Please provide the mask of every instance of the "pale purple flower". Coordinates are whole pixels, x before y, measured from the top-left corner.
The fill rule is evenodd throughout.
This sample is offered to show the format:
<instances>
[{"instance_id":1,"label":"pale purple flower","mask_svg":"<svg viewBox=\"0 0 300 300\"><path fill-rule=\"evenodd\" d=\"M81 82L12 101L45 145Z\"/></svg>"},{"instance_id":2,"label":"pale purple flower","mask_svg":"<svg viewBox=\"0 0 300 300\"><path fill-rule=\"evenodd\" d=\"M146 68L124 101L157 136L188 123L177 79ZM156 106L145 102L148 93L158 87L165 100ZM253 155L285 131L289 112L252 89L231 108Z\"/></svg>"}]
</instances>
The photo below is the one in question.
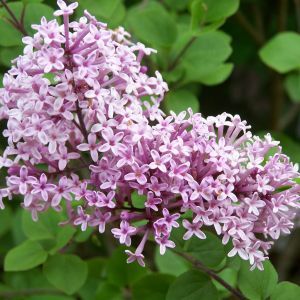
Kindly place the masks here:
<instances>
[{"instance_id":1,"label":"pale purple flower","mask_svg":"<svg viewBox=\"0 0 300 300\"><path fill-rule=\"evenodd\" d=\"M98 226L98 229L100 233L104 233L105 232L105 228L106 224L110 219L111 217L111 213L109 212L103 213L99 210L95 210L95 211L94 215L90 217L89 222L90 225L93 226Z\"/></svg>"},{"instance_id":2,"label":"pale purple flower","mask_svg":"<svg viewBox=\"0 0 300 300\"><path fill-rule=\"evenodd\" d=\"M127 260L127 263L133 263L131 262L137 261L140 266L145 267L144 256L144 255L140 253L135 253L137 252L133 253L133 252L129 250L125 250L125 253L129 256Z\"/></svg>"},{"instance_id":3,"label":"pale purple flower","mask_svg":"<svg viewBox=\"0 0 300 300\"><path fill-rule=\"evenodd\" d=\"M248 255L246 250L245 250L249 245L249 241L240 241L236 239L233 239L233 243L234 247L228 254L229 257L232 257L236 255L237 253L242 259L246 260L248 259Z\"/></svg>"},{"instance_id":4,"label":"pale purple flower","mask_svg":"<svg viewBox=\"0 0 300 300\"><path fill-rule=\"evenodd\" d=\"M80 158L80 154L75 152L68 152L68 148L63 145L60 145L59 148L59 152L53 155L54 160L58 160L58 164L59 170L63 171L66 167L68 163L69 160L72 160Z\"/></svg>"},{"instance_id":5,"label":"pale purple flower","mask_svg":"<svg viewBox=\"0 0 300 300\"><path fill-rule=\"evenodd\" d=\"M175 177L181 180L184 179L185 176L187 171L188 171L190 163L189 162L182 164L178 164L173 160L170 161L171 165L171 170L169 174L170 177Z\"/></svg>"},{"instance_id":6,"label":"pale purple flower","mask_svg":"<svg viewBox=\"0 0 300 300\"><path fill-rule=\"evenodd\" d=\"M118 132L116 135L110 127L109 127L102 130L102 136L105 141L105 143L100 146L99 149L100 152L106 152L110 150L111 150L113 154L117 155L121 145L120 141L122 140L124 133L122 132Z\"/></svg>"},{"instance_id":7,"label":"pale purple flower","mask_svg":"<svg viewBox=\"0 0 300 300\"><path fill-rule=\"evenodd\" d=\"M167 170L166 166L165 165L167 162L171 160L171 154L165 154L161 156L159 154L156 150L151 150L151 155L153 159L153 162L150 163L149 166L150 169L154 169L158 168L161 171L165 173Z\"/></svg>"},{"instance_id":8,"label":"pale purple flower","mask_svg":"<svg viewBox=\"0 0 300 300\"><path fill-rule=\"evenodd\" d=\"M60 48L49 48L44 50L42 54L38 59L39 66L41 66L46 74L54 70L63 70L64 68L63 60L64 50Z\"/></svg>"},{"instance_id":9,"label":"pale purple flower","mask_svg":"<svg viewBox=\"0 0 300 300\"><path fill-rule=\"evenodd\" d=\"M158 205L162 203L162 199L160 198L155 198L153 192L148 192L147 197L147 199L145 203L145 207L150 208L155 211L159 211L158 210L157 204Z\"/></svg>"},{"instance_id":10,"label":"pale purple flower","mask_svg":"<svg viewBox=\"0 0 300 300\"><path fill-rule=\"evenodd\" d=\"M153 191L156 196L161 196L161 192L166 190L168 188L168 184L166 183L159 183L158 178L154 176L151 176L150 179L150 183L147 184L147 187L152 191Z\"/></svg>"},{"instance_id":11,"label":"pale purple flower","mask_svg":"<svg viewBox=\"0 0 300 300\"><path fill-rule=\"evenodd\" d=\"M269 192L275 191L274 190L274 188L270 185L268 185L269 181L270 181L268 177L269 176L262 176L258 174L257 174L256 178L258 187L257 186L257 191L265 195Z\"/></svg>"},{"instance_id":12,"label":"pale purple flower","mask_svg":"<svg viewBox=\"0 0 300 300\"><path fill-rule=\"evenodd\" d=\"M149 169L149 167L148 165L144 165L140 166L136 163L135 163L131 166L133 171L134 172L126 174L124 177L125 180L129 181L136 180L139 184L143 185L146 184L147 180L147 178L145 174Z\"/></svg>"},{"instance_id":13,"label":"pale purple flower","mask_svg":"<svg viewBox=\"0 0 300 300\"><path fill-rule=\"evenodd\" d=\"M78 206L77 210L77 214L78 216L74 221L74 225L81 225L81 229L82 231L86 231L87 227L90 217L89 215L85 213L82 207L83 206Z\"/></svg>"},{"instance_id":14,"label":"pale purple flower","mask_svg":"<svg viewBox=\"0 0 300 300\"><path fill-rule=\"evenodd\" d=\"M48 183L47 182L47 176L43 173L42 173L38 182L32 184L33 188L31 192L33 194L40 194L42 198L44 201L48 201L48 193L50 193L54 190L56 186L54 184Z\"/></svg>"},{"instance_id":15,"label":"pale purple flower","mask_svg":"<svg viewBox=\"0 0 300 300\"><path fill-rule=\"evenodd\" d=\"M97 138L95 134L94 133L90 133L88 136L88 143L83 143L77 146L77 149L81 151L90 151L91 156L93 160L93 161L97 162L99 157L98 155L99 145L96 141L97 141Z\"/></svg>"},{"instance_id":16,"label":"pale purple flower","mask_svg":"<svg viewBox=\"0 0 300 300\"><path fill-rule=\"evenodd\" d=\"M228 184L227 186L223 185L221 185L217 192L218 196L217 195L217 200L221 201L230 198L233 202L237 202L238 201L237 196L233 193L234 189L234 185L232 184Z\"/></svg>"},{"instance_id":17,"label":"pale purple flower","mask_svg":"<svg viewBox=\"0 0 300 300\"><path fill-rule=\"evenodd\" d=\"M4 209L5 207L3 203L3 198L8 197L6 196L10 196L9 195L8 189L3 188L5 189L0 189L0 209Z\"/></svg>"},{"instance_id":18,"label":"pale purple flower","mask_svg":"<svg viewBox=\"0 0 300 300\"><path fill-rule=\"evenodd\" d=\"M24 195L26 194L28 189L28 185L31 184L35 183L37 180L35 177L31 176L28 175L28 171L27 167L23 166L20 168L19 175L20 176L10 176L8 180L8 183L17 187L20 193L20 194Z\"/></svg>"},{"instance_id":19,"label":"pale purple flower","mask_svg":"<svg viewBox=\"0 0 300 300\"><path fill-rule=\"evenodd\" d=\"M190 239L193 235L194 235L200 239L206 239L206 235L199 229L201 228L203 224L202 222L192 223L191 223L187 220L183 220L182 225L183 223L184 229L185 227L188 231L184 234L183 239L186 240Z\"/></svg>"},{"instance_id":20,"label":"pale purple flower","mask_svg":"<svg viewBox=\"0 0 300 300\"><path fill-rule=\"evenodd\" d=\"M51 205L54 207L58 206L63 198L67 200L71 201L70 189L68 180L66 176L65 176L61 178L60 179L57 186L56 187L53 198L52 197Z\"/></svg>"},{"instance_id":21,"label":"pale purple flower","mask_svg":"<svg viewBox=\"0 0 300 300\"><path fill-rule=\"evenodd\" d=\"M258 216L259 214L259 209L265 206L266 204L265 202L259 199L259 197L258 193L254 193L251 198L249 198L247 197L242 200L249 206L248 211L249 213L253 213L253 214Z\"/></svg>"},{"instance_id":22,"label":"pale purple flower","mask_svg":"<svg viewBox=\"0 0 300 300\"><path fill-rule=\"evenodd\" d=\"M66 15L70 15L73 14L74 10L78 7L78 3L76 2L74 2L69 5L68 5L62 0L57 0L57 5L59 6L60 10L55 11L54 14L56 16Z\"/></svg>"},{"instance_id":23,"label":"pale purple flower","mask_svg":"<svg viewBox=\"0 0 300 300\"><path fill-rule=\"evenodd\" d=\"M155 237L155 241L159 244L160 254L163 255L165 254L167 248L175 248L175 243L167 238L170 238L167 236L162 236L160 237Z\"/></svg>"},{"instance_id":24,"label":"pale purple flower","mask_svg":"<svg viewBox=\"0 0 300 300\"><path fill-rule=\"evenodd\" d=\"M131 238L130 236L134 234L136 232L136 228L132 226L131 227L127 221L121 221L120 225L120 229L118 228L113 228L111 231L116 239L117 238L118 238L121 244L125 244L126 246L130 246L131 244Z\"/></svg>"},{"instance_id":25,"label":"pale purple flower","mask_svg":"<svg viewBox=\"0 0 300 300\"><path fill-rule=\"evenodd\" d=\"M116 206L115 202L113 202L114 196L115 198L115 193L114 191L110 191L107 195L101 192L99 194L100 202L100 206L98 207L107 207L112 209L113 208Z\"/></svg>"},{"instance_id":26,"label":"pale purple flower","mask_svg":"<svg viewBox=\"0 0 300 300\"><path fill-rule=\"evenodd\" d=\"M175 221L180 218L180 214L178 213L171 215L167 208L163 208L162 212L163 214L163 218L158 219L156 222L158 224L165 224L169 227L167 228L171 228L173 227L178 228L179 226L178 222Z\"/></svg>"}]
</instances>

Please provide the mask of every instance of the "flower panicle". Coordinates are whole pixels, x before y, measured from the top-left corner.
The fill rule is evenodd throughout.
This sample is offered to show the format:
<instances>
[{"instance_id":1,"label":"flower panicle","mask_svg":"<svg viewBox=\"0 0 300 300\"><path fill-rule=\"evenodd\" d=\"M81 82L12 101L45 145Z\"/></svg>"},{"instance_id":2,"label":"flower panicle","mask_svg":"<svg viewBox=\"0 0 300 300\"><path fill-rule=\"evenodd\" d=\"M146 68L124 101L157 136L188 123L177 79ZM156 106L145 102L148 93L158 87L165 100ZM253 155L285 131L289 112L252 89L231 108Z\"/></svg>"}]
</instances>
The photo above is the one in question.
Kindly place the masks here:
<instances>
[{"instance_id":1,"label":"flower panicle","mask_svg":"<svg viewBox=\"0 0 300 300\"><path fill-rule=\"evenodd\" d=\"M88 13L77 21L68 22L77 6L76 2L69 5L60 0L54 16L63 16L64 25L60 26L56 20L48 21L42 17L41 24L32 26L36 31L33 37L23 37L24 53L14 60L14 64L4 77L4 88L0 89L0 119L7 119L7 127L2 134L7 138L8 145L0 159L0 166L7 168L6 186L0 189L0 207L4 208L3 198L11 198L15 195L22 195L24 199L22 206L31 212L34 220L38 220L38 214L52 208L60 212L61 207L67 207L68 222L85 230L89 227L98 228L100 234L109 229L120 243L130 246L132 238L142 235L141 242L134 252L127 250L128 262L137 261L140 265L145 266L143 250L149 236L153 236L163 255L167 249L177 246L171 238L172 231L179 226L185 228L184 241L193 238L206 239L203 227L213 227L225 245L232 240L233 247L228 256L238 255L255 267L262 268L272 241L290 232L294 225L293 220L299 207L299 186L294 180L300 176L297 166L292 164L269 134L262 138L252 136L249 125L238 116L225 113L215 117L204 118L200 113L186 112L165 116L158 106L169 88L158 71L149 77L142 58L156 51L130 40L130 36L122 27L112 31ZM135 193L145 198L143 207L136 208L131 196ZM78 206L69 204L78 201ZM145 221L141 226L137 221Z\"/></svg>"}]
</instances>

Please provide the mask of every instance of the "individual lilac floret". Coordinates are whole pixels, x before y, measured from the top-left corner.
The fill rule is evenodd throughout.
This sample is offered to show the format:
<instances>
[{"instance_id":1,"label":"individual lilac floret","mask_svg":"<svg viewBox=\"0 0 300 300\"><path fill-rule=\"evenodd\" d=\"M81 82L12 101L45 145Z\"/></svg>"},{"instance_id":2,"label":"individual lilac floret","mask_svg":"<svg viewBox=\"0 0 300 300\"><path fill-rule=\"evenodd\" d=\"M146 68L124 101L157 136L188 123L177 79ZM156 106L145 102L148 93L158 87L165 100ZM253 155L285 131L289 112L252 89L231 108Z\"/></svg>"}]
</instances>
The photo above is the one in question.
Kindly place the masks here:
<instances>
[{"instance_id":1,"label":"individual lilac floret","mask_svg":"<svg viewBox=\"0 0 300 300\"><path fill-rule=\"evenodd\" d=\"M3 199L22 194L24 200L21 206L32 213L33 220L37 220L38 214L52 208L58 212L67 209L68 222L85 230L90 226L102 233L107 229L122 244L130 246L132 238L141 240L136 250L127 250L128 262L136 261L144 267L144 249L149 237L159 246L161 254L176 246L171 237L172 231L181 225L185 230L184 239L205 239L204 227L213 227L225 245L232 240L233 246L228 255L238 255L255 267L262 269L272 242L284 234L290 233L299 203L298 167L290 162L270 135L260 138L252 135L246 122L239 117L224 113L218 116L205 118L200 114L189 111L165 117L159 106L168 88L158 71L154 72L155 76L149 76L143 58L155 51L130 40L130 36L122 27L112 31L103 23L99 22L87 12L79 21L68 22L78 3L67 4L60 0L55 15L63 17L63 28L56 20L48 21L42 17L41 24L32 26L36 31L33 37L24 37L24 54L15 59L13 67L5 75L3 81L4 88L0 89L0 118L7 120L7 128L3 132L8 144L0 160L0 166L8 169L5 186L0 189L0 209L4 208ZM132 197L134 193L145 199L141 206L136 207Z\"/></svg>"}]
</instances>

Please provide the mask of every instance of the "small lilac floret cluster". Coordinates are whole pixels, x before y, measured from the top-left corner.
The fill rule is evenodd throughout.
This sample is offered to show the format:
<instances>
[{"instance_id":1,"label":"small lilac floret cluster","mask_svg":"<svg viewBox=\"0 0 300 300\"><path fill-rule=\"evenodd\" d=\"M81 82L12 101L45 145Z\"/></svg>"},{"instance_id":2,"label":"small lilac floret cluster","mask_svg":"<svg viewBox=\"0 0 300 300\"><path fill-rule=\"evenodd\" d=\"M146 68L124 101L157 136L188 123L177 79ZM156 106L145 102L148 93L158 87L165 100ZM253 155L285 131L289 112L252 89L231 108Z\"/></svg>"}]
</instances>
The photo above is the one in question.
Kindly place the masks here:
<instances>
[{"instance_id":1,"label":"small lilac floret cluster","mask_svg":"<svg viewBox=\"0 0 300 300\"><path fill-rule=\"evenodd\" d=\"M108 228L120 243L130 246L133 235L140 241L135 251L127 250L128 262L136 261L144 267L143 248L151 235L160 248L160 253L164 254L167 248L174 248L175 244L170 237L173 229L182 225L185 230L183 239L187 240L194 236L200 239L207 238L202 228L212 226L225 244L232 240L233 248L227 255L232 256L237 254L253 266L261 269L273 240L278 238L281 233L289 233L299 204L299 186L294 180L300 176L297 169L282 152L277 142L267 135L262 139L251 135L248 125L237 116L224 113L216 117L205 118L191 111L165 116L158 106L168 89L159 72L152 76L147 76L147 67L142 63L143 57L156 51L138 43L133 43L128 33L122 28L111 30L86 12L79 22L69 22L69 17L77 6L77 2L67 6L63 1L58 0L59 9L54 15L63 17L63 26L55 20L48 21L42 17L41 24L32 26L36 31L33 37L24 37L24 54L15 59L13 66L4 77L4 88L0 90L0 117L7 120L7 127L2 134L7 138L8 145L0 159L1 167L9 168L5 187L0 190L0 207L4 208L2 198L22 195L24 200L22 206L31 212L34 220L38 220L38 214L50 209L67 211L68 223L80 226L83 231L89 226L97 228L101 234ZM132 199L133 194L142 195L145 199L143 208L136 208Z\"/></svg>"}]
</instances>

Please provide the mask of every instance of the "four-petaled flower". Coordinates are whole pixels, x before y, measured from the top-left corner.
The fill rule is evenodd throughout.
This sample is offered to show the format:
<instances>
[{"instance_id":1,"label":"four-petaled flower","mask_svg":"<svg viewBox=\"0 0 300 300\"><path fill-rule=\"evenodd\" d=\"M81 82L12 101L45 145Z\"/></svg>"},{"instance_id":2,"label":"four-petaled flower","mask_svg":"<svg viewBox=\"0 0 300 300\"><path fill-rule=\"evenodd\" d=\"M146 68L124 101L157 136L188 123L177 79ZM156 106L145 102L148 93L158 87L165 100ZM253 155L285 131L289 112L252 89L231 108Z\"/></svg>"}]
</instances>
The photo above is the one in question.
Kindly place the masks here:
<instances>
[{"instance_id":1,"label":"four-petaled flower","mask_svg":"<svg viewBox=\"0 0 300 300\"><path fill-rule=\"evenodd\" d=\"M33 194L37 194L39 193L44 201L48 201L48 193L53 191L54 190L56 186L54 184L48 183L47 182L47 176L44 174L46 173L42 173L38 182L35 182L32 184L33 188L31 192Z\"/></svg>"},{"instance_id":2,"label":"four-petaled flower","mask_svg":"<svg viewBox=\"0 0 300 300\"><path fill-rule=\"evenodd\" d=\"M139 184L143 185L146 184L147 180L147 178L145 174L149 169L149 166L145 164L141 166L140 166L136 163L135 163L131 166L133 171L134 172L126 174L124 177L125 180L129 181L136 180Z\"/></svg>"},{"instance_id":3,"label":"four-petaled flower","mask_svg":"<svg viewBox=\"0 0 300 300\"><path fill-rule=\"evenodd\" d=\"M116 238L118 238L121 244L125 244L126 246L130 246L131 244L131 238L130 236L134 234L136 232L136 228L132 226L130 226L128 222L123 220L120 224L120 229L118 228L113 228L111 231L115 237Z\"/></svg>"},{"instance_id":4,"label":"four-petaled flower","mask_svg":"<svg viewBox=\"0 0 300 300\"><path fill-rule=\"evenodd\" d=\"M76 2L74 2L69 5L68 5L62 0L58 0L57 3L60 9L60 10L55 11L54 14L56 16L66 15L70 15L73 14L74 10L78 7L78 3Z\"/></svg>"},{"instance_id":5,"label":"four-petaled flower","mask_svg":"<svg viewBox=\"0 0 300 300\"><path fill-rule=\"evenodd\" d=\"M97 162L99 157L98 154L99 146L100 145L96 143L97 138L96 135L97 134L91 133L88 136L88 143L83 143L77 146L77 149L81 151L90 151L90 154L94 162Z\"/></svg>"}]
</instances>

